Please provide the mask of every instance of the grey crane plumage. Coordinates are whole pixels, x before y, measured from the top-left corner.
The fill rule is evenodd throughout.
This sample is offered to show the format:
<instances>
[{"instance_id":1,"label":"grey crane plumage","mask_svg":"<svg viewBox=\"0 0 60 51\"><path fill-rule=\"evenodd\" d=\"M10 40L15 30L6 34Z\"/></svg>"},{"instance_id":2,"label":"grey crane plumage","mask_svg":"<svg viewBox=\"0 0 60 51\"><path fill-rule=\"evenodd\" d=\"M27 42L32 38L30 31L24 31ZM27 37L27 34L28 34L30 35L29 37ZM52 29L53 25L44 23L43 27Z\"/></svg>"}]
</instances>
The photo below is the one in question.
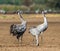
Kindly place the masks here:
<instances>
[{"instance_id":1,"label":"grey crane plumage","mask_svg":"<svg viewBox=\"0 0 60 51\"><path fill-rule=\"evenodd\" d=\"M42 11L43 19L44 17L44 22L41 24L35 27L33 27L29 29L29 33L30 33L34 36L36 37L36 43L37 47L39 44L38 39L40 34L45 31L48 27L47 19L46 18L45 13L46 12Z\"/></svg>"},{"instance_id":2,"label":"grey crane plumage","mask_svg":"<svg viewBox=\"0 0 60 51\"><path fill-rule=\"evenodd\" d=\"M19 37L21 37L21 42L22 40L23 35L26 30L27 26L26 28L27 24L27 23L23 18L20 12L18 12L19 17L21 21L21 24L12 24L10 27L10 33L11 33L16 36L16 37L18 40L19 42Z\"/></svg>"}]
</instances>

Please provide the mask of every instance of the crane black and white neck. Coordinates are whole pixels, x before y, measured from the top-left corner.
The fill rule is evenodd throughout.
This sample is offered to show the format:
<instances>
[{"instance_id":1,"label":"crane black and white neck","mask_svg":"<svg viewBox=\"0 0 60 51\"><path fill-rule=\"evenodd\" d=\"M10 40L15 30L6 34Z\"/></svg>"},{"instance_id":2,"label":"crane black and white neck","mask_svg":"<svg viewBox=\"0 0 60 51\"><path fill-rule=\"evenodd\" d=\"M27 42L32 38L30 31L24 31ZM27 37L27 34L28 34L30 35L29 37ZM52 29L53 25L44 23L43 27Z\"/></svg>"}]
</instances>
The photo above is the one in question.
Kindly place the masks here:
<instances>
[{"instance_id":1,"label":"crane black and white neck","mask_svg":"<svg viewBox=\"0 0 60 51\"><path fill-rule=\"evenodd\" d=\"M42 13L44 21L43 23L37 26L38 31L42 32L46 31L44 30L47 29L48 25L47 20L45 14L45 12L43 10Z\"/></svg>"},{"instance_id":2,"label":"crane black and white neck","mask_svg":"<svg viewBox=\"0 0 60 51\"><path fill-rule=\"evenodd\" d=\"M18 12L19 17L22 23L24 20L20 12Z\"/></svg>"}]
</instances>

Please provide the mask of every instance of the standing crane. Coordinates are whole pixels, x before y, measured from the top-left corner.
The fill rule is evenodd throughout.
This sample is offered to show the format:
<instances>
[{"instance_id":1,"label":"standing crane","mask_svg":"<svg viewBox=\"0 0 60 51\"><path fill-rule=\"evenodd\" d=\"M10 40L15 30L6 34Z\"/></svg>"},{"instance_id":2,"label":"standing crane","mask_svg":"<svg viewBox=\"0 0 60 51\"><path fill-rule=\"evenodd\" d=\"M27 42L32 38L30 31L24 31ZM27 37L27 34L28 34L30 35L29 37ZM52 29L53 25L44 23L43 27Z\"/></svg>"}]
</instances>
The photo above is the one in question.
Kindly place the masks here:
<instances>
[{"instance_id":1,"label":"standing crane","mask_svg":"<svg viewBox=\"0 0 60 51\"><path fill-rule=\"evenodd\" d=\"M39 44L38 39L40 34L43 35L42 34L48 27L47 19L46 18L45 13L47 12L43 11L42 10L43 19L44 17L44 22L41 24L35 27L31 27L29 30L29 34L30 33L34 36L36 37L36 45L39 46ZM42 38L42 36L40 37Z\"/></svg>"},{"instance_id":2,"label":"standing crane","mask_svg":"<svg viewBox=\"0 0 60 51\"><path fill-rule=\"evenodd\" d=\"M19 42L19 37L21 37L21 41L22 43L22 39L23 35L27 28L27 23L23 18L20 12L18 12L19 18L20 16L21 24L12 24L10 27L10 33L12 33L14 37L15 35L18 40Z\"/></svg>"}]
</instances>

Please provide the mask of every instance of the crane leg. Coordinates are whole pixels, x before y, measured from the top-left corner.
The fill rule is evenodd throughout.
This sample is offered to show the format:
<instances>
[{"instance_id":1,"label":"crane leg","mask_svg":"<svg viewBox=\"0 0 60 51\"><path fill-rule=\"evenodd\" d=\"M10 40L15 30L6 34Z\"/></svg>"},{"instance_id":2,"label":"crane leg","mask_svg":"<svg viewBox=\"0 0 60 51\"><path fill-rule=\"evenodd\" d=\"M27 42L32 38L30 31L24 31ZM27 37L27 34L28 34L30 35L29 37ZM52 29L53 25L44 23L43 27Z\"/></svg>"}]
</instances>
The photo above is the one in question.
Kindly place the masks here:
<instances>
[{"instance_id":1,"label":"crane leg","mask_svg":"<svg viewBox=\"0 0 60 51\"><path fill-rule=\"evenodd\" d=\"M19 42L19 38L18 34L16 38L18 39L18 43Z\"/></svg>"},{"instance_id":2,"label":"crane leg","mask_svg":"<svg viewBox=\"0 0 60 51\"><path fill-rule=\"evenodd\" d=\"M43 31L41 34L41 42L43 45Z\"/></svg>"},{"instance_id":3,"label":"crane leg","mask_svg":"<svg viewBox=\"0 0 60 51\"><path fill-rule=\"evenodd\" d=\"M18 37L18 41L19 43L19 39Z\"/></svg>"},{"instance_id":4,"label":"crane leg","mask_svg":"<svg viewBox=\"0 0 60 51\"><path fill-rule=\"evenodd\" d=\"M36 45L39 46L38 37L38 35L36 35Z\"/></svg>"},{"instance_id":5,"label":"crane leg","mask_svg":"<svg viewBox=\"0 0 60 51\"><path fill-rule=\"evenodd\" d=\"M33 44L35 44L37 43L34 43L35 41L35 37L34 35L33 39Z\"/></svg>"},{"instance_id":6,"label":"crane leg","mask_svg":"<svg viewBox=\"0 0 60 51\"><path fill-rule=\"evenodd\" d=\"M23 35L21 37L21 44L22 46L22 41Z\"/></svg>"}]
</instances>

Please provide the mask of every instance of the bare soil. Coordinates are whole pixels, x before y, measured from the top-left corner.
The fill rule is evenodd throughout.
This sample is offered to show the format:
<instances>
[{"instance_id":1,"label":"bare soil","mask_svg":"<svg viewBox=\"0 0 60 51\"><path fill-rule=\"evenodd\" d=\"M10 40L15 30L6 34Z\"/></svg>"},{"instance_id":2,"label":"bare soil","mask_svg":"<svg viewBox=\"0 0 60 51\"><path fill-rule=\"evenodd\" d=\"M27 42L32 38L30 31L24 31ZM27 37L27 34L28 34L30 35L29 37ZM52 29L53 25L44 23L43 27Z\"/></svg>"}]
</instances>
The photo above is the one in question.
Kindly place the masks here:
<instances>
[{"instance_id":1,"label":"bare soil","mask_svg":"<svg viewBox=\"0 0 60 51\"><path fill-rule=\"evenodd\" d=\"M27 17L26 20L28 21L27 25L27 29L25 33L24 34L22 44L22 46L20 40L18 43L18 39L17 41L16 36L12 36L12 34L10 34L9 30L10 32L9 28L10 30L10 25L14 23L15 24L20 24L20 22L18 21L15 22L15 21L8 20L10 21L5 20L5 23L4 20L1 20L0 23L0 51L60 51L60 17L47 17L48 21L48 28L43 34L43 42L42 44L41 37L40 35L39 38L39 46L38 47L34 44L33 39L34 38L36 37L34 37L29 33L27 32L29 32L28 29L32 26L36 26L42 23L43 23L43 18L37 19L39 18L37 18L32 19L31 17L29 21Z\"/></svg>"}]
</instances>

